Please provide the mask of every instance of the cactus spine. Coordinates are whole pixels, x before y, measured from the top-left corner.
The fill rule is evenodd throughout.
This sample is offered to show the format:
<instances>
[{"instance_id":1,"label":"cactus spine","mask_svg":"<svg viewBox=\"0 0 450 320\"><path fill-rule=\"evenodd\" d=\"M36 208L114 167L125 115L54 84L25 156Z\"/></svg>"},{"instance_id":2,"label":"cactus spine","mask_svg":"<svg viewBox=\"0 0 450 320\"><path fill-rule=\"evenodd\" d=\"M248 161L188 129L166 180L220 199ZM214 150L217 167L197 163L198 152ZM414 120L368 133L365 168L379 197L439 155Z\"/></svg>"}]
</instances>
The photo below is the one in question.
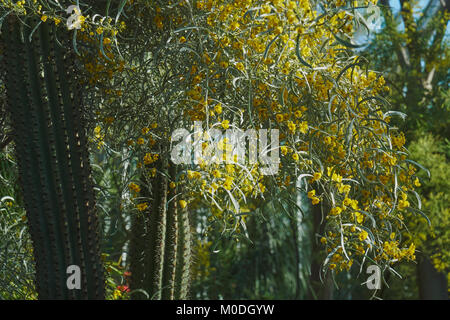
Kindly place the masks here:
<instances>
[{"instance_id":1,"label":"cactus spine","mask_svg":"<svg viewBox=\"0 0 450 320\"><path fill-rule=\"evenodd\" d=\"M36 287L40 299L103 299L105 295L104 277L100 254L98 226L86 139L83 123L82 102L79 83L76 78L75 55L69 50L71 43L67 32L58 32L55 27L43 22L33 30L40 21L36 18L28 18L25 25L13 16L9 16L3 24L0 42L3 55L1 71L7 92L7 105L13 127L19 171L30 232L33 241L36 270ZM67 269L68 265L78 265L81 270L81 290L70 290L67 285Z\"/></svg>"},{"instance_id":2,"label":"cactus spine","mask_svg":"<svg viewBox=\"0 0 450 320\"><path fill-rule=\"evenodd\" d=\"M148 293L149 298L169 300L176 299L186 299L188 295L188 289L190 273L191 249L190 227L187 209L180 206L178 201L181 190L178 186L174 188L169 187L169 181L176 181L177 169L174 165L170 165L166 159L156 161L157 175L152 179L145 179L144 186L141 190L141 196L153 198L149 211L134 216L132 223L132 235L130 247L131 290L142 289ZM145 297L137 292L132 297L137 300ZM140 244L140 239L145 239L144 245ZM151 185L151 192L146 186Z\"/></svg>"}]
</instances>

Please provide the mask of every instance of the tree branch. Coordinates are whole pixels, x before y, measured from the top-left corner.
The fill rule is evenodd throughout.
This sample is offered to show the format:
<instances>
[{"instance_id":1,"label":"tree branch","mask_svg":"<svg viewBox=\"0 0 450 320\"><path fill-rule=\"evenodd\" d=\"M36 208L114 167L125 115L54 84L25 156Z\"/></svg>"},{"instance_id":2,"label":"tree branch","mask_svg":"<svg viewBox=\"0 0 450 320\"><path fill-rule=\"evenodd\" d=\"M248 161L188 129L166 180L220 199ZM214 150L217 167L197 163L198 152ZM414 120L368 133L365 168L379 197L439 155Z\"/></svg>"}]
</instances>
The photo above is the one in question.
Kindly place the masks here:
<instances>
[{"instance_id":1,"label":"tree branch","mask_svg":"<svg viewBox=\"0 0 450 320\"><path fill-rule=\"evenodd\" d=\"M380 0L381 8L386 24L386 28L388 33L394 38L398 36L398 32L396 28L394 19L389 0ZM393 38L392 44L393 42L394 49L402 69L406 70L410 68L410 63L408 55L408 52L405 47L401 45L399 41L395 41Z\"/></svg>"}]
</instances>

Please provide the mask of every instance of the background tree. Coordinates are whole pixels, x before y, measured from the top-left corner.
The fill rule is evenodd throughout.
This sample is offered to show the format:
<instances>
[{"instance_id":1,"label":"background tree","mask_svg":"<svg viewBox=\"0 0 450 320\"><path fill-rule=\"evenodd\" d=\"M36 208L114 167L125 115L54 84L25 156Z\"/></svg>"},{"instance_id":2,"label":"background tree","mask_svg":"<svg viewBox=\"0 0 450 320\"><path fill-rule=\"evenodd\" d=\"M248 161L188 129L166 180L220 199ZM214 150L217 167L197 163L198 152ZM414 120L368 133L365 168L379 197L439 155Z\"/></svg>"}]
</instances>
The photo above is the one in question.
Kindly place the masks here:
<instances>
[{"instance_id":1,"label":"background tree","mask_svg":"<svg viewBox=\"0 0 450 320\"><path fill-rule=\"evenodd\" d=\"M449 236L448 178L449 164L449 106L449 54L448 37L449 1L390 1L380 0L385 23L384 27L364 52L374 64L376 69L383 70L387 81L392 87L391 100L395 109L404 111L408 116L405 121L396 123L405 132L412 158L430 170L431 180L425 172L419 174L420 179L417 183L424 198L423 205L431 221L431 229L413 219L408 225L414 236L421 252L417 272L411 267L402 267L407 281L395 281L398 290L385 290L386 297L405 294L406 297L447 298L449 266L450 262L447 249ZM418 281L419 291L415 290L414 281Z\"/></svg>"}]
</instances>

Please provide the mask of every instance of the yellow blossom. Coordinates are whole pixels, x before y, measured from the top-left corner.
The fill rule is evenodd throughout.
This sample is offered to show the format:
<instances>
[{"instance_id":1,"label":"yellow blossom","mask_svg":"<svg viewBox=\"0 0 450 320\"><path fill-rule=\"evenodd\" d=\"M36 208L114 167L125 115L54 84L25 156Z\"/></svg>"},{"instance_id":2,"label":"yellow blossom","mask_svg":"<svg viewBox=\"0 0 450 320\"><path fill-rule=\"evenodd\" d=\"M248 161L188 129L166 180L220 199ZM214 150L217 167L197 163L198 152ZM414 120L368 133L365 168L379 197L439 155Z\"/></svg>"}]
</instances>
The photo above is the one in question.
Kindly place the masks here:
<instances>
[{"instance_id":1,"label":"yellow blossom","mask_svg":"<svg viewBox=\"0 0 450 320\"><path fill-rule=\"evenodd\" d=\"M221 125L224 129L228 129L229 127L229 120L223 120L221 124Z\"/></svg>"},{"instance_id":2,"label":"yellow blossom","mask_svg":"<svg viewBox=\"0 0 450 320\"><path fill-rule=\"evenodd\" d=\"M179 200L179 204L182 209L183 209L187 206L187 202L184 200Z\"/></svg>"},{"instance_id":3,"label":"yellow blossom","mask_svg":"<svg viewBox=\"0 0 450 320\"><path fill-rule=\"evenodd\" d=\"M330 214L331 215L338 215L342 212L342 208L338 207L335 207L331 209Z\"/></svg>"},{"instance_id":4,"label":"yellow blossom","mask_svg":"<svg viewBox=\"0 0 450 320\"><path fill-rule=\"evenodd\" d=\"M362 230L359 235L359 240L362 241L366 240L368 236L368 233L364 230Z\"/></svg>"},{"instance_id":5,"label":"yellow blossom","mask_svg":"<svg viewBox=\"0 0 450 320\"><path fill-rule=\"evenodd\" d=\"M148 205L145 201L144 203L141 203L136 206L139 211L143 211L148 208Z\"/></svg>"}]
</instances>

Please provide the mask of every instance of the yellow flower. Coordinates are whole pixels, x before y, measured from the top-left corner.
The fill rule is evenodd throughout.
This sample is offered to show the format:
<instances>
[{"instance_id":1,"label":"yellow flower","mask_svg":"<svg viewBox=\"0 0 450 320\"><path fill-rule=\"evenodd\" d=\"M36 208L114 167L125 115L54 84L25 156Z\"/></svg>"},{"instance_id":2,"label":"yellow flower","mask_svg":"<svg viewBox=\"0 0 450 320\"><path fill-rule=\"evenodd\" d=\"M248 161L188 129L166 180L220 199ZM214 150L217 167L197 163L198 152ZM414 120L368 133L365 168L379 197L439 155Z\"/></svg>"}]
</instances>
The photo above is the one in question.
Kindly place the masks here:
<instances>
[{"instance_id":1,"label":"yellow flower","mask_svg":"<svg viewBox=\"0 0 450 320\"><path fill-rule=\"evenodd\" d=\"M138 138L136 142L137 142L137 144L141 145L145 143L145 140L142 138Z\"/></svg>"},{"instance_id":2,"label":"yellow flower","mask_svg":"<svg viewBox=\"0 0 450 320\"><path fill-rule=\"evenodd\" d=\"M332 177L332 181L338 182L338 183L342 182L342 176L338 175L340 174L333 173Z\"/></svg>"},{"instance_id":3,"label":"yellow flower","mask_svg":"<svg viewBox=\"0 0 450 320\"><path fill-rule=\"evenodd\" d=\"M352 199L348 198L345 198L343 201L343 205L348 206L350 206L352 203Z\"/></svg>"},{"instance_id":4,"label":"yellow flower","mask_svg":"<svg viewBox=\"0 0 450 320\"><path fill-rule=\"evenodd\" d=\"M44 15L41 17L41 21L46 22L48 18L46 15Z\"/></svg>"},{"instance_id":5,"label":"yellow flower","mask_svg":"<svg viewBox=\"0 0 450 320\"><path fill-rule=\"evenodd\" d=\"M237 30L239 27L240 26L238 22L237 21L233 21L230 25L230 29L233 31Z\"/></svg>"},{"instance_id":6,"label":"yellow flower","mask_svg":"<svg viewBox=\"0 0 450 320\"><path fill-rule=\"evenodd\" d=\"M227 190L231 190L233 183L233 178L228 176L223 184L223 187Z\"/></svg>"},{"instance_id":7,"label":"yellow flower","mask_svg":"<svg viewBox=\"0 0 450 320\"><path fill-rule=\"evenodd\" d=\"M320 172L315 172L313 175L313 182L316 181L320 180L322 176L322 173Z\"/></svg>"},{"instance_id":8,"label":"yellow flower","mask_svg":"<svg viewBox=\"0 0 450 320\"><path fill-rule=\"evenodd\" d=\"M343 210L339 207L335 207L331 209L330 214L331 215L339 215L342 211Z\"/></svg>"},{"instance_id":9,"label":"yellow flower","mask_svg":"<svg viewBox=\"0 0 450 320\"><path fill-rule=\"evenodd\" d=\"M342 183L338 183L338 189L339 193L349 193L351 188L351 187L352 186L348 185Z\"/></svg>"},{"instance_id":10,"label":"yellow flower","mask_svg":"<svg viewBox=\"0 0 450 320\"><path fill-rule=\"evenodd\" d=\"M228 129L229 127L229 121L227 120L223 120L221 124L224 129Z\"/></svg>"},{"instance_id":11,"label":"yellow flower","mask_svg":"<svg viewBox=\"0 0 450 320\"><path fill-rule=\"evenodd\" d=\"M181 43L185 43L186 41L186 39L183 35L181 38L180 36L179 42Z\"/></svg>"},{"instance_id":12,"label":"yellow flower","mask_svg":"<svg viewBox=\"0 0 450 320\"><path fill-rule=\"evenodd\" d=\"M417 177L414 182L414 184L416 187L420 187L421 185L420 181Z\"/></svg>"},{"instance_id":13,"label":"yellow flower","mask_svg":"<svg viewBox=\"0 0 450 320\"><path fill-rule=\"evenodd\" d=\"M359 240L362 241L366 240L368 236L368 233L364 230L362 230L359 235Z\"/></svg>"},{"instance_id":14,"label":"yellow flower","mask_svg":"<svg viewBox=\"0 0 450 320\"><path fill-rule=\"evenodd\" d=\"M146 164L147 165L152 163L156 161L157 159L157 157L156 157L150 153L146 153L146 154L143 159L144 160L144 164Z\"/></svg>"},{"instance_id":15,"label":"yellow flower","mask_svg":"<svg viewBox=\"0 0 450 320\"><path fill-rule=\"evenodd\" d=\"M122 297L122 292L120 290L116 289L115 289L113 293L113 298L116 299L120 299L118 298Z\"/></svg>"},{"instance_id":16,"label":"yellow flower","mask_svg":"<svg viewBox=\"0 0 450 320\"><path fill-rule=\"evenodd\" d=\"M244 66L242 62L238 62L237 64L236 62L236 67L239 71L243 71L244 70Z\"/></svg>"},{"instance_id":17,"label":"yellow flower","mask_svg":"<svg viewBox=\"0 0 450 320\"><path fill-rule=\"evenodd\" d=\"M399 200L398 205L399 210L402 210L410 206L410 205L409 201L405 200Z\"/></svg>"},{"instance_id":18,"label":"yellow flower","mask_svg":"<svg viewBox=\"0 0 450 320\"><path fill-rule=\"evenodd\" d=\"M293 153L292 156L293 160L298 161L299 159L299 155L297 153Z\"/></svg>"},{"instance_id":19,"label":"yellow flower","mask_svg":"<svg viewBox=\"0 0 450 320\"><path fill-rule=\"evenodd\" d=\"M179 204L182 209L183 209L187 206L187 202L184 200L179 200Z\"/></svg>"},{"instance_id":20,"label":"yellow flower","mask_svg":"<svg viewBox=\"0 0 450 320\"><path fill-rule=\"evenodd\" d=\"M333 169L333 167L327 167L327 175L330 176L331 176L331 173Z\"/></svg>"},{"instance_id":21,"label":"yellow flower","mask_svg":"<svg viewBox=\"0 0 450 320\"><path fill-rule=\"evenodd\" d=\"M314 189L308 192L308 198L312 199L315 195L315 191L316 192Z\"/></svg>"},{"instance_id":22,"label":"yellow flower","mask_svg":"<svg viewBox=\"0 0 450 320\"><path fill-rule=\"evenodd\" d=\"M284 118L282 114L277 114L276 117L276 121L278 122L282 122Z\"/></svg>"},{"instance_id":23,"label":"yellow flower","mask_svg":"<svg viewBox=\"0 0 450 320\"><path fill-rule=\"evenodd\" d=\"M304 121L300 123L299 126L299 131L304 134L306 133L308 129L308 125L306 121Z\"/></svg>"},{"instance_id":24,"label":"yellow flower","mask_svg":"<svg viewBox=\"0 0 450 320\"><path fill-rule=\"evenodd\" d=\"M355 216L358 223L362 223L364 220L364 215L359 212L355 212L354 215Z\"/></svg>"},{"instance_id":25,"label":"yellow flower","mask_svg":"<svg viewBox=\"0 0 450 320\"><path fill-rule=\"evenodd\" d=\"M143 211L148 208L148 204L145 202L146 203L141 203L137 205L137 209L140 211Z\"/></svg>"},{"instance_id":26,"label":"yellow flower","mask_svg":"<svg viewBox=\"0 0 450 320\"><path fill-rule=\"evenodd\" d=\"M296 127L296 126L292 121L288 121L288 126L289 130L293 133L295 133Z\"/></svg>"},{"instance_id":27,"label":"yellow flower","mask_svg":"<svg viewBox=\"0 0 450 320\"><path fill-rule=\"evenodd\" d=\"M294 114L296 118L301 118L302 116L302 112L298 110L294 112Z\"/></svg>"},{"instance_id":28,"label":"yellow flower","mask_svg":"<svg viewBox=\"0 0 450 320\"><path fill-rule=\"evenodd\" d=\"M216 113L221 114L222 112L222 107L221 103L218 103L214 108L214 109Z\"/></svg>"},{"instance_id":29,"label":"yellow flower","mask_svg":"<svg viewBox=\"0 0 450 320\"><path fill-rule=\"evenodd\" d=\"M258 183L258 185L262 193L266 192L265 191L265 187L266 188L262 183Z\"/></svg>"},{"instance_id":30,"label":"yellow flower","mask_svg":"<svg viewBox=\"0 0 450 320\"><path fill-rule=\"evenodd\" d=\"M173 189L177 186L176 185L174 182L171 182L169 185L170 188Z\"/></svg>"},{"instance_id":31,"label":"yellow flower","mask_svg":"<svg viewBox=\"0 0 450 320\"><path fill-rule=\"evenodd\" d=\"M129 189L137 193L140 192L140 188L137 184L133 183L130 183L128 187L129 187Z\"/></svg>"},{"instance_id":32,"label":"yellow flower","mask_svg":"<svg viewBox=\"0 0 450 320\"><path fill-rule=\"evenodd\" d=\"M399 210L402 210L410 206L409 200L408 202L407 199L407 194L403 192L401 194L402 200L401 198L398 202L398 206Z\"/></svg>"}]
</instances>

